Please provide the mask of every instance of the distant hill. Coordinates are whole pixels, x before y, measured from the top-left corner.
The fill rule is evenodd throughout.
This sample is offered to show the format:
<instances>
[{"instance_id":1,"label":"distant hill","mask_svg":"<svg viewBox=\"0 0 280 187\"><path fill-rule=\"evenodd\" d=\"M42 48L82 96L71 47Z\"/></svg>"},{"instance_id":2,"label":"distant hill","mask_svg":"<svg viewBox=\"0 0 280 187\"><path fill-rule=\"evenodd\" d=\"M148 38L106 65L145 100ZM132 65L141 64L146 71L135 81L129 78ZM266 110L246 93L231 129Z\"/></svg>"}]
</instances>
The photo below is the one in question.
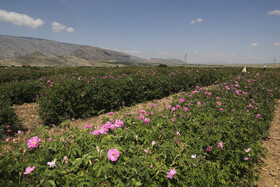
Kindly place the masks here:
<instances>
[{"instance_id":1,"label":"distant hill","mask_svg":"<svg viewBox=\"0 0 280 187\"><path fill-rule=\"evenodd\" d=\"M68 44L55 41L48 40L23 37L5 36L0 36L0 59L3 59L17 57L27 55L32 53L37 52L41 53L45 55L53 54L61 56L70 55L70 53L82 46L81 45L73 44Z\"/></svg>"},{"instance_id":2,"label":"distant hill","mask_svg":"<svg viewBox=\"0 0 280 187\"><path fill-rule=\"evenodd\" d=\"M60 42L49 40L33 38L24 37L4 36L0 36L0 64L5 66L18 65L16 66L25 65L29 65L34 66L38 65L51 66L94 66L107 65L102 63L105 61L108 62L115 62L119 61L124 62L142 62L145 60L140 58L129 55L124 53L100 48L75 44L62 43Z\"/></svg>"},{"instance_id":3,"label":"distant hill","mask_svg":"<svg viewBox=\"0 0 280 187\"><path fill-rule=\"evenodd\" d=\"M71 56L74 56L90 61L88 62L101 61L115 60L122 61L127 61L132 60L131 56L127 54L115 51L108 50L95 47L87 46L83 46L75 50L71 53Z\"/></svg>"},{"instance_id":4,"label":"distant hill","mask_svg":"<svg viewBox=\"0 0 280 187\"><path fill-rule=\"evenodd\" d=\"M44 55L38 52L34 52L34 53L28 55L17 57L6 59L0 60L0 64L3 66L12 66L10 65L19 66L62 66L60 67L69 66L93 66L89 62L83 59L73 56L60 56L52 54L46 55Z\"/></svg>"},{"instance_id":5,"label":"distant hill","mask_svg":"<svg viewBox=\"0 0 280 187\"><path fill-rule=\"evenodd\" d=\"M151 63L155 63L170 64L186 64L185 62L179 59L173 58L168 59L162 58L151 58L147 61Z\"/></svg>"}]
</instances>

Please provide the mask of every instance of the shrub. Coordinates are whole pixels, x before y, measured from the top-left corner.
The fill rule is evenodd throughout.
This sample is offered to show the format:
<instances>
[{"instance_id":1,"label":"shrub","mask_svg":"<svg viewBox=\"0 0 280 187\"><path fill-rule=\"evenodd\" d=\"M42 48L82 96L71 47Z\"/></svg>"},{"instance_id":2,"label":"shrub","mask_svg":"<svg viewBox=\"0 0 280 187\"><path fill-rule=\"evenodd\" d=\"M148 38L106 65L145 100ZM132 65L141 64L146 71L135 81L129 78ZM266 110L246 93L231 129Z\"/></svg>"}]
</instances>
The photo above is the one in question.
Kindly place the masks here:
<instances>
[{"instance_id":1,"label":"shrub","mask_svg":"<svg viewBox=\"0 0 280 187\"><path fill-rule=\"evenodd\" d=\"M4 139L4 135L11 135L15 133L20 127L20 123L18 118L14 112L10 105L10 102L3 98L0 98L0 139Z\"/></svg>"}]
</instances>

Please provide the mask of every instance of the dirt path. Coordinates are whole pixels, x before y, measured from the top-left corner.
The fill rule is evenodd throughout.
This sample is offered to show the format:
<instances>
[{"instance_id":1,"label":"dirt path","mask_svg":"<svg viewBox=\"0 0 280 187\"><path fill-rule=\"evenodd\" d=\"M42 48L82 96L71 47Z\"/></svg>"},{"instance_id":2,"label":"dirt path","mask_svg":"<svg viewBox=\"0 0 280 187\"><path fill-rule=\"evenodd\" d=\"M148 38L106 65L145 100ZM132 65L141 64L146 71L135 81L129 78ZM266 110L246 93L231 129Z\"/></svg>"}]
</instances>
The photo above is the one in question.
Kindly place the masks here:
<instances>
[{"instance_id":1,"label":"dirt path","mask_svg":"<svg viewBox=\"0 0 280 187\"><path fill-rule=\"evenodd\" d=\"M277 102L275 114L271 126L269 130L270 135L268 139L262 142L264 146L268 151L266 160L264 160L265 164L265 165L260 171L262 179L257 183L257 186L262 187L280 187L280 100L277 100Z\"/></svg>"}]
</instances>

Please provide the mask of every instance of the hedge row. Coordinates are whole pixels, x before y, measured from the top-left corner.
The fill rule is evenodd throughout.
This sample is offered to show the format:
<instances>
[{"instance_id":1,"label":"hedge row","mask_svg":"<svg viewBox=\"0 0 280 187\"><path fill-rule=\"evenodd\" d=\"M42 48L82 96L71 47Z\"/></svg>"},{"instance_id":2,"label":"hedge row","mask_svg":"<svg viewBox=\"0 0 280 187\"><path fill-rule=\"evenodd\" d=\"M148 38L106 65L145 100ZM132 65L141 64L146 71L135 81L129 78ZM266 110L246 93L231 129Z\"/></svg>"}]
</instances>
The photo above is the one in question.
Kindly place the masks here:
<instances>
[{"instance_id":1,"label":"hedge row","mask_svg":"<svg viewBox=\"0 0 280 187\"><path fill-rule=\"evenodd\" d=\"M217 70L213 68L205 68L200 70L184 68L159 68L155 69L143 68L139 70L134 68L132 71L127 74L122 73L120 76L120 71L105 76L91 77L81 76L70 79L66 77L54 82L42 91L42 96L38 101L40 105L40 115L47 124L57 124L67 119L75 118L84 118L117 109L122 106L129 106L152 99L158 99L183 90L189 90L197 86L207 86L221 81L227 74L237 74L239 69L232 69L231 72L224 69Z\"/></svg>"}]
</instances>

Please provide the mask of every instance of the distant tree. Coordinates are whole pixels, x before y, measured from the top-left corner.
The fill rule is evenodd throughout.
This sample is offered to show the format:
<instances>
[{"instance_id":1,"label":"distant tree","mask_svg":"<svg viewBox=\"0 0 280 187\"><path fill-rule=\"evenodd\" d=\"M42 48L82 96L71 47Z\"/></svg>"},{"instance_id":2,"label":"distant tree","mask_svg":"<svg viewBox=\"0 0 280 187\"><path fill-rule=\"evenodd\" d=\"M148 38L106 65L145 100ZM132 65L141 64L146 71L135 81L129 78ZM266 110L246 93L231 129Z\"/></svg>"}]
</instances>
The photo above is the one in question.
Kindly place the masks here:
<instances>
[{"instance_id":1,"label":"distant tree","mask_svg":"<svg viewBox=\"0 0 280 187\"><path fill-rule=\"evenodd\" d=\"M157 67L169 67L165 64L161 64Z\"/></svg>"}]
</instances>

